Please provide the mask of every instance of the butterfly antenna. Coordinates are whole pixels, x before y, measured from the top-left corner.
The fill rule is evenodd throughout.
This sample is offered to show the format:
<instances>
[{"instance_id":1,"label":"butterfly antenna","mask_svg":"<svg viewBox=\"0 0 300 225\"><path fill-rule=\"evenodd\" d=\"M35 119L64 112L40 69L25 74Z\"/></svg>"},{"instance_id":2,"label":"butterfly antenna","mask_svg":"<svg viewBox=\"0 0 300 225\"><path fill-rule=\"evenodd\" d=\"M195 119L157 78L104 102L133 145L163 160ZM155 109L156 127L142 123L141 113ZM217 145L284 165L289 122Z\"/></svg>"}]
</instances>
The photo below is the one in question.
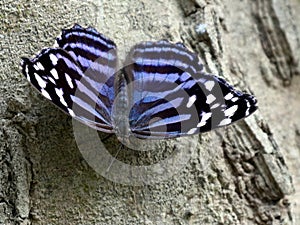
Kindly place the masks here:
<instances>
[{"instance_id":1,"label":"butterfly antenna","mask_svg":"<svg viewBox=\"0 0 300 225\"><path fill-rule=\"evenodd\" d=\"M116 159L117 156L123 147L123 145L121 144L117 152L111 161L109 166L107 167L106 172L110 172L109 171L112 165Z\"/></svg>"}]
</instances>

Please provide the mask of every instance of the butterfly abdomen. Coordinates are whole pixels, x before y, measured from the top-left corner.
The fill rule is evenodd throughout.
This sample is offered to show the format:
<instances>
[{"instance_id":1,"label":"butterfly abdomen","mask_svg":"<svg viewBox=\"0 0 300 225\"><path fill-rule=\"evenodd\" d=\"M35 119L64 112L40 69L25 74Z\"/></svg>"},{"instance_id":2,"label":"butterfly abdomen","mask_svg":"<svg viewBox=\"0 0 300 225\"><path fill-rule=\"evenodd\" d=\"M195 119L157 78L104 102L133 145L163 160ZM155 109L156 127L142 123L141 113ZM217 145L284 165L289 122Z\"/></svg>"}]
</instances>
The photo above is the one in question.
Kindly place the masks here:
<instances>
[{"instance_id":1,"label":"butterfly abdomen","mask_svg":"<svg viewBox=\"0 0 300 225\"><path fill-rule=\"evenodd\" d=\"M116 134L118 138L123 140L124 141L128 138L130 134L129 117L129 96L127 85L123 74L118 74L116 75L115 84L115 98L112 111L112 124L114 128Z\"/></svg>"}]
</instances>

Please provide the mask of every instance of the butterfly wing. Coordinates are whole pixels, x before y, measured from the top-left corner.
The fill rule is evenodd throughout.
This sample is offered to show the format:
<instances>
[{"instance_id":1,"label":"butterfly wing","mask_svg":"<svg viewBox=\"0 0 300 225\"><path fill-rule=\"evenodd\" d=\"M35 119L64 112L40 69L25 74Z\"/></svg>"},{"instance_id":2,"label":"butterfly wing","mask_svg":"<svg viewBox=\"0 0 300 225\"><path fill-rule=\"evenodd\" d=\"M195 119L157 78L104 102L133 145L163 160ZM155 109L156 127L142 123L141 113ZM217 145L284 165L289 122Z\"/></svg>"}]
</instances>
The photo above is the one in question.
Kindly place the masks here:
<instances>
[{"instance_id":1,"label":"butterfly wing","mask_svg":"<svg viewBox=\"0 0 300 225\"><path fill-rule=\"evenodd\" d=\"M73 28L67 30L63 30L61 37L57 38L58 48L53 48L45 49L33 59L23 58L21 64L23 73L30 82L46 97L66 113L91 127L105 132L112 133L113 131L111 123L111 108L114 97L114 76L117 64L117 60L116 47L114 43L97 32L92 28L85 29L76 24Z\"/></svg>"},{"instance_id":2,"label":"butterfly wing","mask_svg":"<svg viewBox=\"0 0 300 225\"><path fill-rule=\"evenodd\" d=\"M117 51L115 43L103 35L99 33L92 27L84 28L77 24L76 24L70 29L62 29L62 35L56 39L57 45L61 48L68 52L77 63L81 67L85 74L94 80L99 83L104 83L110 80L114 79L115 72L117 65ZM110 96L111 104L113 101L113 96Z\"/></svg>"},{"instance_id":3,"label":"butterfly wing","mask_svg":"<svg viewBox=\"0 0 300 225\"><path fill-rule=\"evenodd\" d=\"M127 64L124 70L128 81L132 86L133 94L130 115L130 125L132 133L137 137L142 138L167 138L190 135L211 130L220 127L224 126L246 117L256 110L256 99L252 96L236 90L223 79L216 76L205 73L203 67L196 54L191 52L180 43L172 44L167 41L164 40L156 42L147 42L136 45L131 50L126 60Z\"/></svg>"}]
</instances>

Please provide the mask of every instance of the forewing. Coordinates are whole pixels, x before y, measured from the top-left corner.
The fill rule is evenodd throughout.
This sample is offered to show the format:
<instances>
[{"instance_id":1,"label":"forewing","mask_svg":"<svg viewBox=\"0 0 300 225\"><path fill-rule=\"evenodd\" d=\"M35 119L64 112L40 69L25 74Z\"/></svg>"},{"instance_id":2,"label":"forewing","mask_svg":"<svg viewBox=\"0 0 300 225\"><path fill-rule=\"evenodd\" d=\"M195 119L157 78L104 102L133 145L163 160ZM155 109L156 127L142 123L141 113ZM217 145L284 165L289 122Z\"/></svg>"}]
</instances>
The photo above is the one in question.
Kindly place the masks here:
<instances>
[{"instance_id":1,"label":"forewing","mask_svg":"<svg viewBox=\"0 0 300 225\"><path fill-rule=\"evenodd\" d=\"M166 138L190 135L211 130L220 127L227 125L238 120L246 117L256 110L256 99L252 96L236 90L223 79L204 73L203 66L196 54L189 51L181 44L172 44L165 40L157 42L147 42L134 46L131 50L126 61L127 65L124 70L127 78L127 82L131 84L133 92L132 97L132 107L130 113L130 124L132 133L139 138Z\"/></svg>"},{"instance_id":2,"label":"forewing","mask_svg":"<svg viewBox=\"0 0 300 225\"><path fill-rule=\"evenodd\" d=\"M61 48L44 49L39 55L32 59L22 58L22 72L26 77L43 95L68 114L88 125L96 129L106 132L112 133L111 116L111 108L114 98L114 76L117 62L116 47L114 43L106 39L91 28L84 29L77 25L69 30L63 30L63 35L59 38L58 43Z\"/></svg>"},{"instance_id":3,"label":"forewing","mask_svg":"<svg viewBox=\"0 0 300 225\"><path fill-rule=\"evenodd\" d=\"M56 39L57 45L61 48L68 52L69 54L80 67L86 76L98 83L106 83L109 88L113 88L114 84L114 80L118 61L117 56L117 49L115 43L108 38L98 32L92 27L84 28L77 24L75 24L72 28L68 29L63 29L61 36ZM109 102L107 102L106 107L110 108L113 103L114 99L114 94L109 94L105 97L107 97Z\"/></svg>"}]
</instances>

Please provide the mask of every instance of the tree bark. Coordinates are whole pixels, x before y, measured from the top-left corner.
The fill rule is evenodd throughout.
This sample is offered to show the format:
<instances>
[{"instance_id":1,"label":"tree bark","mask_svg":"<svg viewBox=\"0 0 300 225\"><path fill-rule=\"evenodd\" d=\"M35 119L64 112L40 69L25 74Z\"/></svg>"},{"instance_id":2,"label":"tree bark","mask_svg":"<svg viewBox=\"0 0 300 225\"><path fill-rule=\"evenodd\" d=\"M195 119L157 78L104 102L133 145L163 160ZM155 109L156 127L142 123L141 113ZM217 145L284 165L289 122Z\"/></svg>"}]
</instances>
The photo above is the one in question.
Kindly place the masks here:
<instances>
[{"instance_id":1,"label":"tree bark","mask_svg":"<svg viewBox=\"0 0 300 225\"><path fill-rule=\"evenodd\" d=\"M300 148L300 64L300 2L296 0L279 1L271 0L242 1L236 0L169 0L165 1L153 0L120 1L116 0L83 1L16 1L2 0L0 4L0 51L1 55L0 78L0 153L1 157L0 172L0 224L294 224L300 224L299 194L300 190L299 168ZM192 146L189 160L173 177L160 182L136 186L112 181L96 173L82 155L73 135L74 125L70 119L31 87L22 75L18 65L21 56L29 56L43 48L51 46L62 28L69 27L75 23L96 27L98 31L113 39L117 44L120 58L124 59L125 54L131 46L142 41L166 39L176 42L180 41L199 55L208 71L223 77L239 89L254 93L259 103L259 109L254 115L229 127L200 135L197 145L190 144L199 137L178 139L172 146L182 152L186 145ZM139 165L145 162L151 164L172 155L174 148L166 155L166 150L172 145L167 142L153 153L121 152L119 160L133 160ZM120 144L111 137L106 145L115 152Z\"/></svg>"}]
</instances>

